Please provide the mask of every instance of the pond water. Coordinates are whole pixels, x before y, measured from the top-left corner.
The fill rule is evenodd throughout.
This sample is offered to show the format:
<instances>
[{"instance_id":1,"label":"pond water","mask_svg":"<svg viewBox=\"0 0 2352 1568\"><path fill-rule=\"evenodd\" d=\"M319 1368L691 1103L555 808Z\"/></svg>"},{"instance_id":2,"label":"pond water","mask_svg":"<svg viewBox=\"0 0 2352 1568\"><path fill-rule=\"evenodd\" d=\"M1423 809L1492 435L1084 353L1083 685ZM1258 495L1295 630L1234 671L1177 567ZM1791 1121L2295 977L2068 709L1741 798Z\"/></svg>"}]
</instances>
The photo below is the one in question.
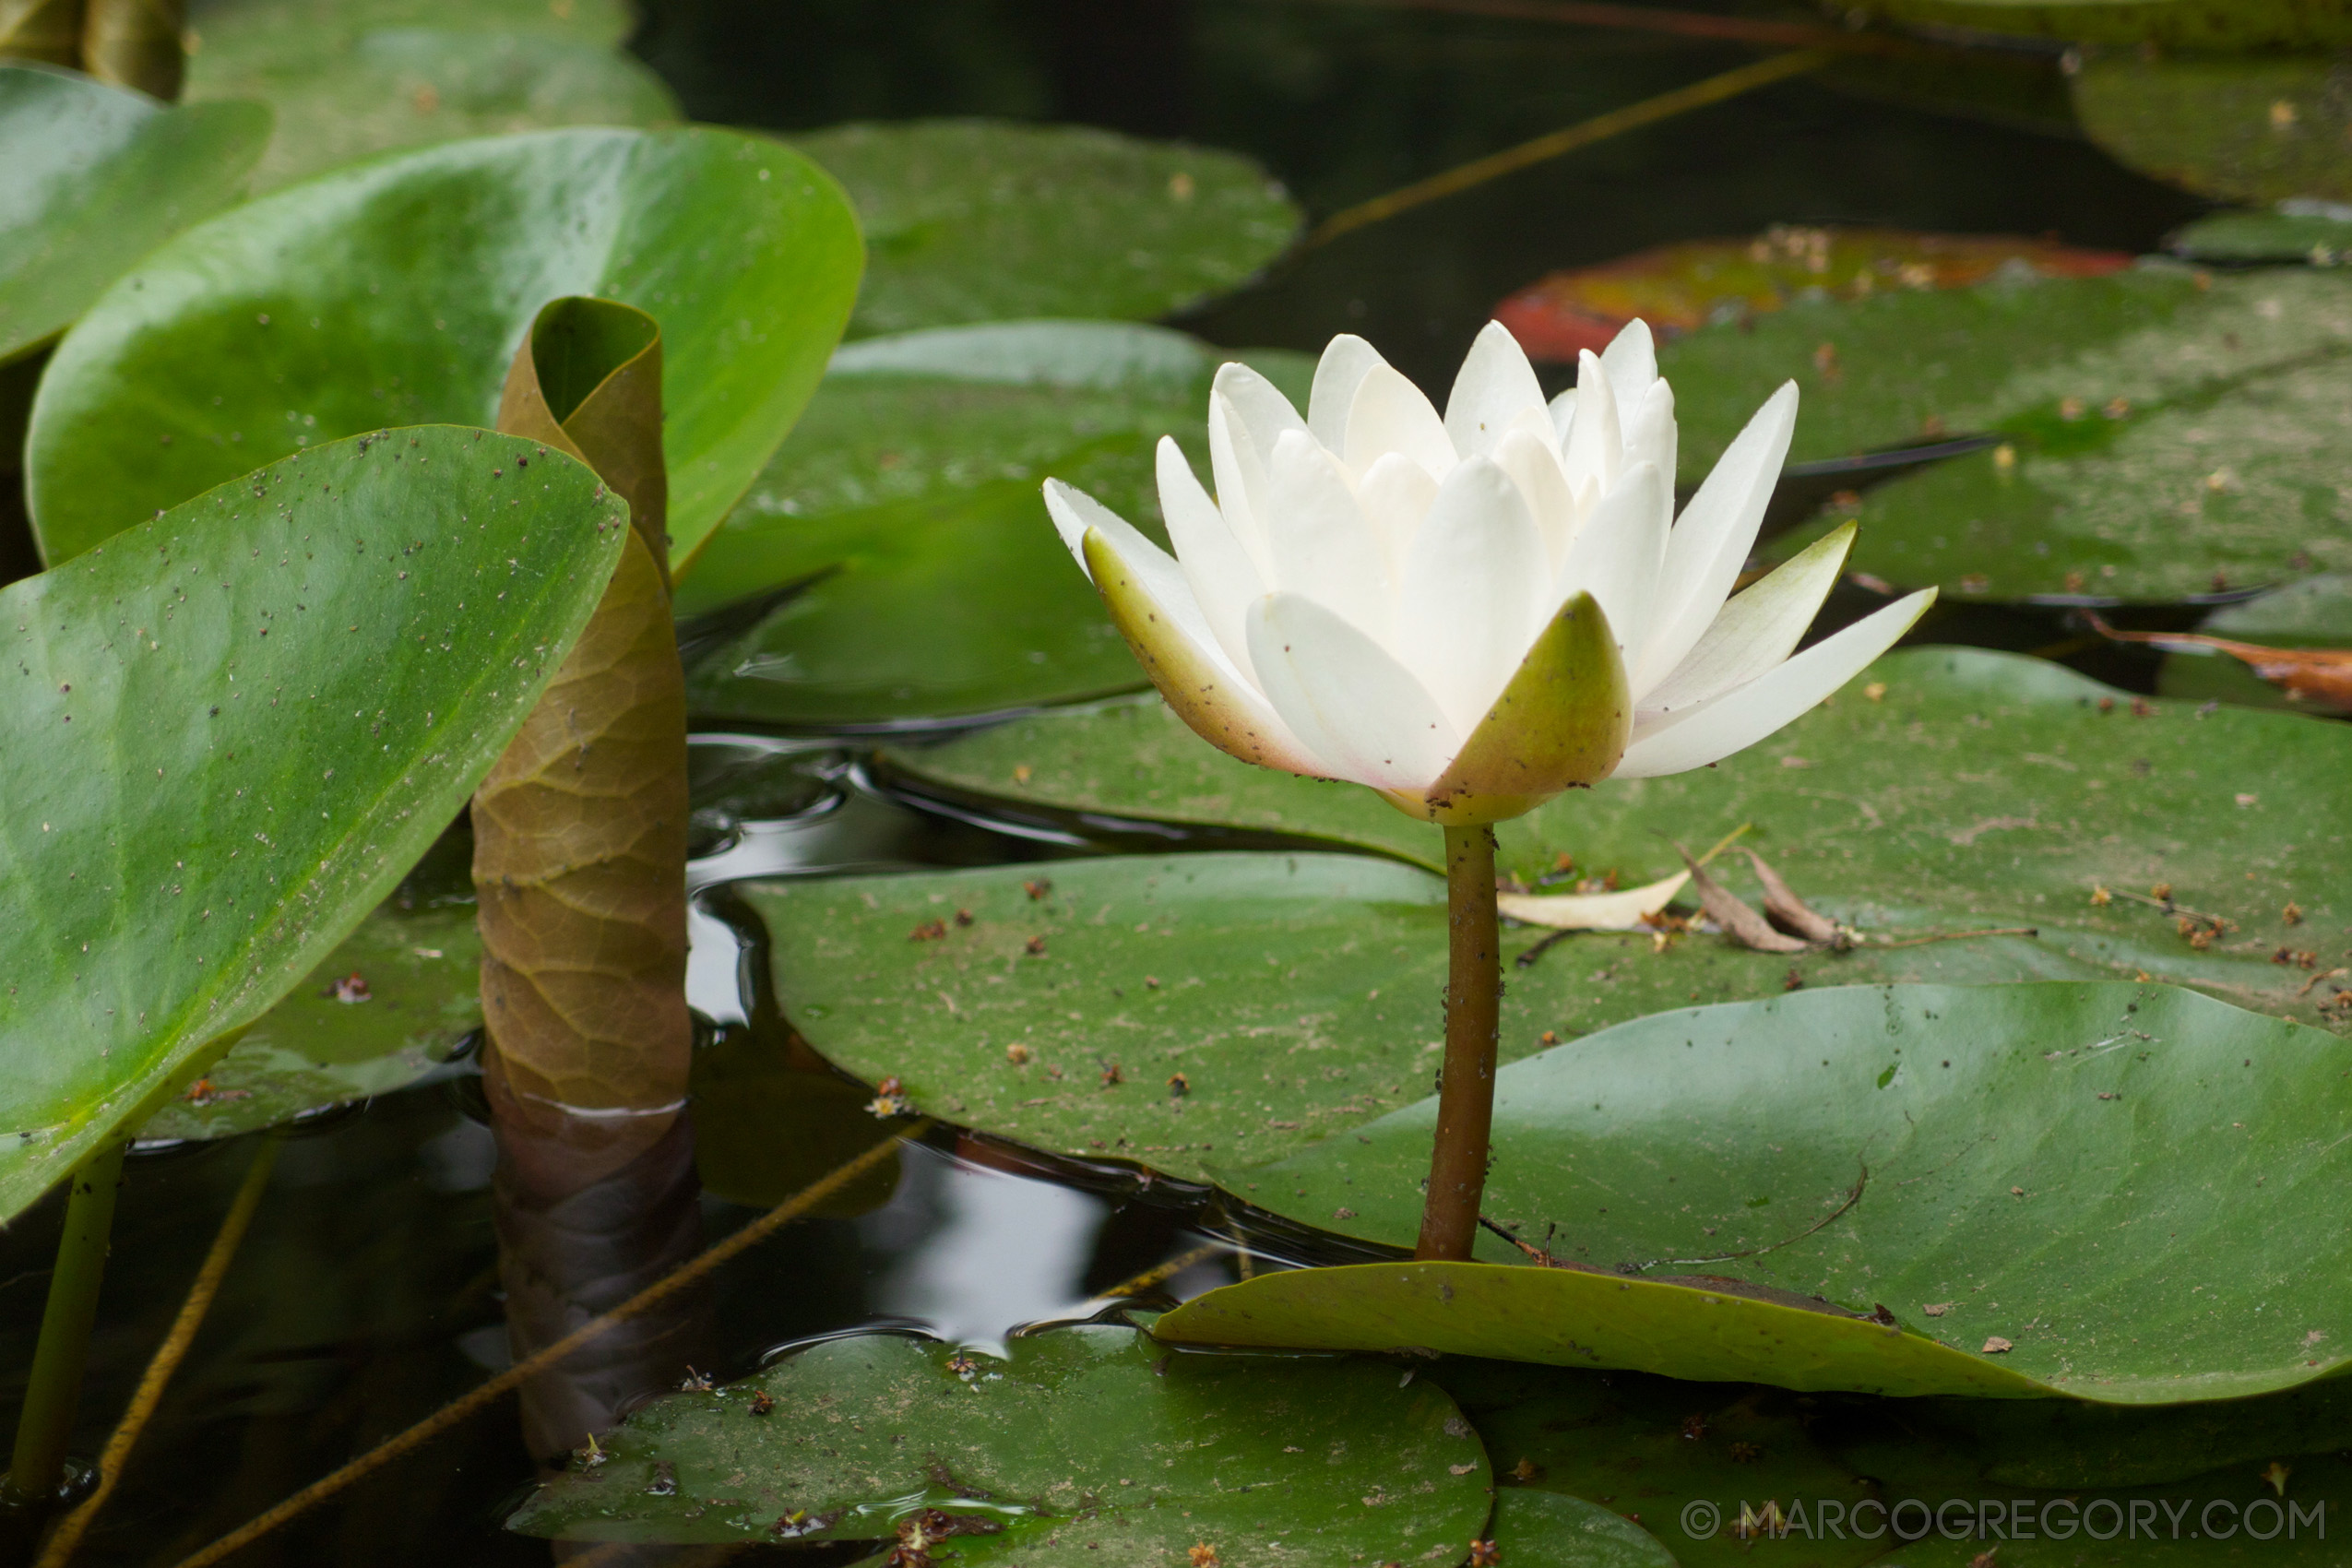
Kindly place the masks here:
<instances>
[{"instance_id":1,"label":"pond water","mask_svg":"<svg viewBox=\"0 0 2352 1568\"><path fill-rule=\"evenodd\" d=\"M1503 147L1749 61L1754 50L1665 30L1602 30L1399 6L1238 0L656 0L635 44L698 120L786 129L941 113L1073 121L1243 150L1265 163L1317 218ZM1541 275L1681 238L1750 234L1774 223L1838 223L2029 235L2140 255L2209 204L2125 170L2071 129L2056 51L2024 46L1895 69L1862 63L1773 87L1481 185L1311 249L1178 324L1217 344L1314 350L1336 331L1365 333L1425 386L1441 386L1496 302ZM285 1134L258 1218L82 1562L169 1565L508 1364L492 1188L496 1157L479 1091L462 1064L442 1080L325 1115ZM697 1371L738 1378L784 1348L864 1326L902 1327L989 1348L1020 1325L1113 1316L1125 1305L1165 1306L1253 1272L1387 1255L1110 1157L1088 1162L939 1127L903 1148L887 1181L747 1252L692 1307ZM790 1057L797 1050L762 958L766 936L736 884L850 872L1047 861L1115 852L1233 846L1235 835L982 812L891 787L869 735L742 731L697 737L696 780L732 803L698 815L689 992L707 1050ZM503 1513L535 1474L506 1400L243 1553L239 1564L542 1563L549 1545L501 1530ZM176 1307L257 1146L255 1138L139 1149L124 1191L76 1448L94 1454ZM2130 691L2155 691L2157 655L2083 636L2060 609L1991 605L1951 610L1918 637L2045 654ZM0 1235L0 1373L17 1379L30 1360L62 1204L53 1196ZM811 1564L863 1561L868 1548L756 1545L731 1560ZM695 1201L701 1236L713 1241L754 1219L762 1207L706 1194ZM1841 589L1815 637L1882 602ZM2178 606L2139 611L2137 624L2181 627L2196 613ZM650 1551L595 1554L598 1562L661 1561Z\"/></svg>"}]
</instances>

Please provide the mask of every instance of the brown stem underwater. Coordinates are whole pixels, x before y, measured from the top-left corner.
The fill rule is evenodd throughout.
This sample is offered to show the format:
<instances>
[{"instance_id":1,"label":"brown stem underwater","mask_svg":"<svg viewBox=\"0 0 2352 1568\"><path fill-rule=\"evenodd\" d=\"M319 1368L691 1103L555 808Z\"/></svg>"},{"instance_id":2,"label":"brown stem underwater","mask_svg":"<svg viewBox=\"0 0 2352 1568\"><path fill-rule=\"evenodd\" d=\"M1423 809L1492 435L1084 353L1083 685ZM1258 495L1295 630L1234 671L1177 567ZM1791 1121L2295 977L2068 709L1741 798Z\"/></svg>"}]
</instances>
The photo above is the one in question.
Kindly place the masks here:
<instances>
[{"instance_id":1,"label":"brown stem underwater","mask_svg":"<svg viewBox=\"0 0 2352 1568\"><path fill-rule=\"evenodd\" d=\"M1423 1260L1468 1261L1472 1253L1489 1157L1502 986L1492 831L1485 826L1443 828L1449 897L1449 981L1446 999L1446 1029L1438 1118L1425 1209L1415 1256Z\"/></svg>"}]
</instances>

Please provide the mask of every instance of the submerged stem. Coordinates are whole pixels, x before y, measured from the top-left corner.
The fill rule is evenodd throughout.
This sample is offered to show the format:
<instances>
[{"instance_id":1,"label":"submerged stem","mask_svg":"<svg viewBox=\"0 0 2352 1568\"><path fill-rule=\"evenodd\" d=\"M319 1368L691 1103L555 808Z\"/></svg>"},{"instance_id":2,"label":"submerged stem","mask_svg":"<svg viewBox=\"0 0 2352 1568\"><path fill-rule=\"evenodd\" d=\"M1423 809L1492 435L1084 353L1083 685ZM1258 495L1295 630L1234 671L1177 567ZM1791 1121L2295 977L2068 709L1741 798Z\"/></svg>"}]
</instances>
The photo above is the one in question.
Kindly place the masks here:
<instances>
[{"instance_id":1,"label":"submerged stem","mask_svg":"<svg viewBox=\"0 0 2352 1568\"><path fill-rule=\"evenodd\" d=\"M68 1205L35 1354L19 1418L9 1480L18 1497L31 1501L52 1498L61 1479L85 1369L126 1145L112 1139L76 1169L70 1180Z\"/></svg>"},{"instance_id":2,"label":"submerged stem","mask_svg":"<svg viewBox=\"0 0 2352 1568\"><path fill-rule=\"evenodd\" d=\"M1498 1039L1501 984L1493 835L1490 826L1443 828L1449 897L1449 980L1446 998L1446 1028L1437 1125L1426 1203L1415 1256L1423 1260L1467 1261L1471 1257L1489 1154Z\"/></svg>"}]
</instances>

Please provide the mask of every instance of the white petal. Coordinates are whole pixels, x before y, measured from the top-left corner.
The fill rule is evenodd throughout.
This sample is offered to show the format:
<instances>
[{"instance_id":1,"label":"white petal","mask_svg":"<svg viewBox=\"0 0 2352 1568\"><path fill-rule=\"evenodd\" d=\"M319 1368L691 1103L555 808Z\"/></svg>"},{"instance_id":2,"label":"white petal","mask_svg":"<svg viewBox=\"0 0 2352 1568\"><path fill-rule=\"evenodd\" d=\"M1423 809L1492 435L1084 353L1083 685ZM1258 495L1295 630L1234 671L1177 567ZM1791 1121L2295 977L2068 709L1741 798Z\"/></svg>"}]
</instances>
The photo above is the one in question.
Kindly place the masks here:
<instances>
[{"instance_id":1,"label":"white petal","mask_svg":"<svg viewBox=\"0 0 2352 1568\"><path fill-rule=\"evenodd\" d=\"M1496 446L1491 456L1511 477L1527 505L1545 545L1544 579L1549 582L1556 578L1565 565L1569 546L1583 514L1561 468L1556 453L1550 443L1524 429L1513 429Z\"/></svg>"},{"instance_id":2,"label":"white petal","mask_svg":"<svg viewBox=\"0 0 2352 1568\"><path fill-rule=\"evenodd\" d=\"M1407 552L1437 493L1438 482L1418 463L1401 454L1389 454L1377 460L1363 475L1357 487L1357 501L1373 532L1384 540L1391 586L1401 585Z\"/></svg>"},{"instance_id":3,"label":"white petal","mask_svg":"<svg viewBox=\"0 0 2352 1568\"><path fill-rule=\"evenodd\" d=\"M1639 401L1657 377L1654 339L1645 322L1637 317L1621 328L1599 357L1616 394L1630 407Z\"/></svg>"},{"instance_id":4,"label":"white petal","mask_svg":"<svg viewBox=\"0 0 2352 1568\"><path fill-rule=\"evenodd\" d=\"M1225 398L1237 412L1259 452L1269 453L1281 435L1291 431L1304 432L1307 426L1287 397L1260 373L1239 362L1229 362L1219 366L1212 384L1212 393Z\"/></svg>"},{"instance_id":5,"label":"white petal","mask_svg":"<svg viewBox=\"0 0 2352 1568\"><path fill-rule=\"evenodd\" d=\"M1798 390L1794 381L1785 383L1759 410L1725 452L1675 525L1668 544L1663 587L1650 636L1633 663L1633 689L1639 693L1679 666L1695 646L1728 597L1751 550L1788 449L1798 407Z\"/></svg>"},{"instance_id":6,"label":"white petal","mask_svg":"<svg viewBox=\"0 0 2352 1568\"><path fill-rule=\"evenodd\" d=\"M1365 374L1386 362L1368 340L1352 334L1342 334L1332 339L1318 362L1310 393L1309 430L1328 450L1344 455L1348 425L1356 394Z\"/></svg>"},{"instance_id":7,"label":"white petal","mask_svg":"<svg viewBox=\"0 0 2352 1568\"><path fill-rule=\"evenodd\" d=\"M1084 519L1099 548L1108 549L1143 602L1143 625L1133 629L1152 645L1152 676L1175 711L1214 745L1257 764L1320 777L1337 777L1336 770L1309 748L1275 710L1259 689L1238 675L1207 630L1179 565L1149 540L1080 492L1053 480L1046 482L1048 509Z\"/></svg>"},{"instance_id":8,"label":"white petal","mask_svg":"<svg viewBox=\"0 0 2352 1568\"><path fill-rule=\"evenodd\" d=\"M1543 410L1545 402L1536 374L1516 339L1500 322L1490 321L1478 334L1450 392L1443 424L1455 452L1462 457L1491 454L1504 434L1529 410Z\"/></svg>"},{"instance_id":9,"label":"white petal","mask_svg":"<svg viewBox=\"0 0 2352 1568\"><path fill-rule=\"evenodd\" d=\"M1467 736L1489 709L1525 658L1550 609L1543 540L1520 492L1508 474L1491 459L1475 457L1464 459L1445 479L1407 553L1394 646L1459 732Z\"/></svg>"},{"instance_id":10,"label":"white petal","mask_svg":"<svg viewBox=\"0 0 2352 1568\"><path fill-rule=\"evenodd\" d=\"M1936 589L1925 589L1899 600L1781 663L1755 680L1657 722L1637 723L1635 738L1612 778L1661 777L1704 766L1767 738L1838 689L1896 642L1934 600Z\"/></svg>"},{"instance_id":11,"label":"white petal","mask_svg":"<svg viewBox=\"0 0 2352 1568\"><path fill-rule=\"evenodd\" d=\"M1690 655L1651 691L1633 690L1637 707L1664 714L1676 712L1752 681L1786 659L1799 644L1841 570L1856 529L1850 522L1728 600Z\"/></svg>"},{"instance_id":12,"label":"white petal","mask_svg":"<svg viewBox=\"0 0 2352 1568\"><path fill-rule=\"evenodd\" d=\"M1268 544L1274 565L1269 587L1313 598L1376 640L1386 641L1393 623L1394 597L1387 568L1385 540L1376 537L1355 498L1351 481L1340 462L1302 430L1286 434L1277 445L1269 466Z\"/></svg>"},{"instance_id":13,"label":"white petal","mask_svg":"<svg viewBox=\"0 0 2352 1568\"><path fill-rule=\"evenodd\" d=\"M1554 445L1563 455L1573 426L1576 403L1576 390L1572 386L1550 400L1548 410L1554 431Z\"/></svg>"},{"instance_id":14,"label":"white petal","mask_svg":"<svg viewBox=\"0 0 2352 1568\"><path fill-rule=\"evenodd\" d=\"M1265 453L1256 445L1242 420L1228 399L1212 392L1207 426L1218 506L1229 529L1253 561L1262 577L1272 576L1272 558L1267 540L1264 509L1269 501Z\"/></svg>"},{"instance_id":15,"label":"white petal","mask_svg":"<svg viewBox=\"0 0 2352 1568\"><path fill-rule=\"evenodd\" d=\"M1605 492L1614 483L1622 463L1622 443L1618 405L1609 375L1598 357L1587 350L1580 353L1576 411L1562 448L1562 465L1572 485L1596 479Z\"/></svg>"},{"instance_id":16,"label":"white petal","mask_svg":"<svg viewBox=\"0 0 2352 1568\"><path fill-rule=\"evenodd\" d=\"M1636 404L1629 405L1622 425L1626 462L1651 461L1671 481L1677 473L1678 440L1674 398L1670 386L1662 379L1653 381Z\"/></svg>"},{"instance_id":17,"label":"white petal","mask_svg":"<svg viewBox=\"0 0 2352 1568\"><path fill-rule=\"evenodd\" d=\"M1436 781L1460 745L1460 738L1426 689L1382 647L1313 600L1279 591L1253 605L1249 619L1250 647L1271 705L1290 729L1339 776L1380 789L1419 790Z\"/></svg>"},{"instance_id":18,"label":"white petal","mask_svg":"<svg viewBox=\"0 0 2352 1568\"><path fill-rule=\"evenodd\" d=\"M1180 565L1213 636L1230 661L1244 674L1250 673L1244 620L1247 607L1268 590L1255 565L1201 485L1174 440L1163 436L1157 450L1158 485L1162 514Z\"/></svg>"},{"instance_id":19,"label":"white petal","mask_svg":"<svg viewBox=\"0 0 2352 1568\"><path fill-rule=\"evenodd\" d=\"M1603 611L1621 651L1638 648L1653 612L1667 541L1672 498L1666 480L1652 464L1636 464L1604 495L1571 542L1568 560L1552 591L1555 605L1579 590L1591 593Z\"/></svg>"},{"instance_id":20,"label":"white petal","mask_svg":"<svg viewBox=\"0 0 2352 1568\"><path fill-rule=\"evenodd\" d=\"M1442 480L1457 457L1440 418L1420 389L1400 373L1384 363L1370 368L1360 381L1348 416L1344 455L1349 468L1360 475L1382 455L1398 451L1419 462L1435 478Z\"/></svg>"}]
</instances>

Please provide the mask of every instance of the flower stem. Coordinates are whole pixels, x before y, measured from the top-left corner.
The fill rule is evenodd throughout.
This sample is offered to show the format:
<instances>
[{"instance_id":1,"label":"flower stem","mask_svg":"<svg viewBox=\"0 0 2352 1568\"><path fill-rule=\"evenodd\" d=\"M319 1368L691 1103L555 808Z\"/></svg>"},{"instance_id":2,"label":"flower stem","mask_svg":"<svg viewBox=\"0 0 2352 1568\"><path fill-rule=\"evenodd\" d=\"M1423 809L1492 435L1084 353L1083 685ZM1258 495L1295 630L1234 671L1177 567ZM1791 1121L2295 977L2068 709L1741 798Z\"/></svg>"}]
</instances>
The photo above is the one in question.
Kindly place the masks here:
<instances>
[{"instance_id":1,"label":"flower stem","mask_svg":"<svg viewBox=\"0 0 2352 1568\"><path fill-rule=\"evenodd\" d=\"M1415 1255L1423 1260L1467 1261L1471 1258L1489 1155L1502 987L1492 831L1483 826L1443 828L1449 897L1449 982L1446 1000L1446 1028L1438 1120L1424 1214Z\"/></svg>"},{"instance_id":2,"label":"flower stem","mask_svg":"<svg viewBox=\"0 0 2352 1568\"><path fill-rule=\"evenodd\" d=\"M53 1497L62 1477L87 1360L126 1144L111 1140L73 1171L65 1219L42 1322L19 1418L9 1480L19 1498L43 1500Z\"/></svg>"}]
</instances>

